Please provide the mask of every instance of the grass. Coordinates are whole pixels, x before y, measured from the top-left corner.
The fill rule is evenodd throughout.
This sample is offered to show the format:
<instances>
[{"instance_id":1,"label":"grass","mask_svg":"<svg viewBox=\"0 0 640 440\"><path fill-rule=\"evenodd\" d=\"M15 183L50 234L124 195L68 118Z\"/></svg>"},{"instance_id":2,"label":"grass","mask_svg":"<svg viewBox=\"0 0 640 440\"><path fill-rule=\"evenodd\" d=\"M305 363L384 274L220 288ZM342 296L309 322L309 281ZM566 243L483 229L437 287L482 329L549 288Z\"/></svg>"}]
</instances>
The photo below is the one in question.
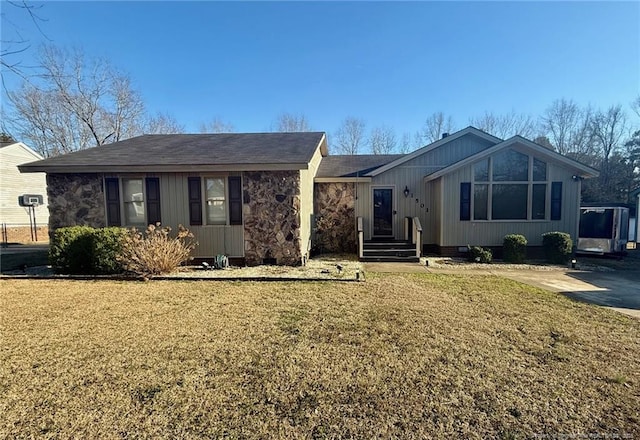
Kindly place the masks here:
<instances>
[{"instance_id":1,"label":"grass","mask_svg":"<svg viewBox=\"0 0 640 440\"><path fill-rule=\"evenodd\" d=\"M627 435L640 439L640 323L622 315L498 277L419 274L395 275L370 274L366 283L113 282L2 280L0 319L0 437L89 438L395 438L530 438L536 435Z\"/></svg>"}]
</instances>

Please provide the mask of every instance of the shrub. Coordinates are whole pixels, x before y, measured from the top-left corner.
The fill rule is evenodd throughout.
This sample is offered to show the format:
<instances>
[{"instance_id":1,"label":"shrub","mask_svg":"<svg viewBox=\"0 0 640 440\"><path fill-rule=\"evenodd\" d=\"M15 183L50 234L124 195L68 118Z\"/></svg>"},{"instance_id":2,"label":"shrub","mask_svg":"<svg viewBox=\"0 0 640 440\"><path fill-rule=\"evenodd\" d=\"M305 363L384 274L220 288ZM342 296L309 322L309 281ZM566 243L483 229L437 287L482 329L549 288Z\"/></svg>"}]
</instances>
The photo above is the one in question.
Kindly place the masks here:
<instances>
[{"instance_id":1,"label":"shrub","mask_svg":"<svg viewBox=\"0 0 640 440\"><path fill-rule=\"evenodd\" d=\"M118 256L121 252L123 240L127 233L127 229L119 227L108 227L94 230L92 236L92 261L93 273L98 274L111 274L122 273L124 270L122 265L118 260Z\"/></svg>"},{"instance_id":2,"label":"shrub","mask_svg":"<svg viewBox=\"0 0 640 440\"><path fill-rule=\"evenodd\" d=\"M571 237L568 233L560 232L549 232L542 235L543 239L543 249L547 260L552 263L563 264L567 262L572 252L573 243L572 242Z\"/></svg>"},{"instance_id":3,"label":"shrub","mask_svg":"<svg viewBox=\"0 0 640 440\"><path fill-rule=\"evenodd\" d=\"M192 233L181 225L175 238L170 237L171 228L167 227L161 228L150 224L144 233L134 228L128 231L122 242L122 249L118 258L125 270L142 276L157 275L171 272L184 262L190 259L190 253L197 246Z\"/></svg>"},{"instance_id":4,"label":"shrub","mask_svg":"<svg viewBox=\"0 0 640 440\"><path fill-rule=\"evenodd\" d=\"M123 272L121 264L117 260L117 255L120 251L122 238L126 232L126 229L114 227L96 229L86 226L61 227L55 231L49 254L49 260L56 273L71 274L114 274Z\"/></svg>"},{"instance_id":5,"label":"shrub","mask_svg":"<svg viewBox=\"0 0 640 440\"><path fill-rule=\"evenodd\" d=\"M472 262L483 263L491 263L493 258L491 249L486 249L478 246L468 247L468 261Z\"/></svg>"},{"instance_id":6,"label":"shrub","mask_svg":"<svg viewBox=\"0 0 640 440\"><path fill-rule=\"evenodd\" d=\"M516 263L523 263L526 258L526 253L527 239L523 235L517 234L509 234L504 237L503 242L503 259L505 262Z\"/></svg>"},{"instance_id":7,"label":"shrub","mask_svg":"<svg viewBox=\"0 0 640 440\"><path fill-rule=\"evenodd\" d=\"M49 261L55 273L70 274L89 274L91 269L91 241L90 236L94 228L86 226L74 226L72 227L65 227L56 229L54 233L49 252Z\"/></svg>"}]
</instances>

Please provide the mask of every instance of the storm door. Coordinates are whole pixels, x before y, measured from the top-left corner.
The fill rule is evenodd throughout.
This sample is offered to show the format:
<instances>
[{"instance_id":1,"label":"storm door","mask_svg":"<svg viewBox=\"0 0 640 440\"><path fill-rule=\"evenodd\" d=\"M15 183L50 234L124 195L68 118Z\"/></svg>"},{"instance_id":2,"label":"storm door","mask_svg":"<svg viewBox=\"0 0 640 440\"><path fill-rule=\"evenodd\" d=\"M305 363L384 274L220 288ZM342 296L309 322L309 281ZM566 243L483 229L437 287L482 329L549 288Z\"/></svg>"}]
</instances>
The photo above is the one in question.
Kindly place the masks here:
<instances>
[{"instance_id":1,"label":"storm door","mask_svg":"<svg viewBox=\"0 0 640 440\"><path fill-rule=\"evenodd\" d=\"M394 235L393 230L393 216L394 212L393 207L393 188L373 188L373 237L391 237Z\"/></svg>"}]
</instances>

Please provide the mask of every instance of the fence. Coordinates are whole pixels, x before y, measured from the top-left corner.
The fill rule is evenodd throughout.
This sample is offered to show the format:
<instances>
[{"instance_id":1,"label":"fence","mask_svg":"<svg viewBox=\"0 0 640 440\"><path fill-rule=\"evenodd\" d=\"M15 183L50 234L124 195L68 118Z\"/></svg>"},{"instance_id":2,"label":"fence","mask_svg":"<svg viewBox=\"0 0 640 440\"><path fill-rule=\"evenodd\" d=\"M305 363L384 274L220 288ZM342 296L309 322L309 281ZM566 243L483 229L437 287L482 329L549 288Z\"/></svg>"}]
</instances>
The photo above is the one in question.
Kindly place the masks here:
<instances>
[{"instance_id":1,"label":"fence","mask_svg":"<svg viewBox=\"0 0 640 440\"><path fill-rule=\"evenodd\" d=\"M5 246L10 243L26 243L43 242L45 243L49 241L48 229L47 225L36 225L25 223L0 223L1 240L1 244Z\"/></svg>"}]
</instances>

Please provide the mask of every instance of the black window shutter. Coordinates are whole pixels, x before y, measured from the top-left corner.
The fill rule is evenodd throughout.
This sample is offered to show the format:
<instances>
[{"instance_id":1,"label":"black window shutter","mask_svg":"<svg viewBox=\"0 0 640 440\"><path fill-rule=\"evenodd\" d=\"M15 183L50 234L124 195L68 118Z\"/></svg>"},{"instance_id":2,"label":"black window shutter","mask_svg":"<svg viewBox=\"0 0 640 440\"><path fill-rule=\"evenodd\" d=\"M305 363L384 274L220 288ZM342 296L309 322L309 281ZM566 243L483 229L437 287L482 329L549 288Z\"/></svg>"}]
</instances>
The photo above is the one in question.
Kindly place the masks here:
<instances>
[{"instance_id":1,"label":"black window shutter","mask_svg":"<svg viewBox=\"0 0 640 440\"><path fill-rule=\"evenodd\" d=\"M154 225L161 222L160 190L158 177L153 177L151 178L146 178L146 196L147 200L146 204L147 208L147 222Z\"/></svg>"},{"instance_id":2,"label":"black window shutter","mask_svg":"<svg viewBox=\"0 0 640 440\"><path fill-rule=\"evenodd\" d=\"M188 189L189 207L190 225L202 225L202 209L201 186L201 181L200 177L188 177Z\"/></svg>"},{"instance_id":3,"label":"black window shutter","mask_svg":"<svg viewBox=\"0 0 640 440\"><path fill-rule=\"evenodd\" d=\"M119 178L105 178L106 211L107 217L107 226L121 226L120 204L119 191Z\"/></svg>"},{"instance_id":4,"label":"black window shutter","mask_svg":"<svg viewBox=\"0 0 640 440\"><path fill-rule=\"evenodd\" d=\"M561 220L562 202L562 182L552 182L551 191L551 220Z\"/></svg>"},{"instance_id":5,"label":"black window shutter","mask_svg":"<svg viewBox=\"0 0 640 440\"><path fill-rule=\"evenodd\" d=\"M241 176L231 176L228 178L229 190L229 216L231 225L242 225L242 197Z\"/></svg>"},{"instance_id":6,"label":"black window shutter","mask_svg":"<svg viewBox=\"0 0 640 440\"><path fill-rule=\"evenodd\" d=\"M460 221L466 221L470 220L471 210L471 183L467 182L461 182L460 187Z\"/></svg>"}]
</instances>

